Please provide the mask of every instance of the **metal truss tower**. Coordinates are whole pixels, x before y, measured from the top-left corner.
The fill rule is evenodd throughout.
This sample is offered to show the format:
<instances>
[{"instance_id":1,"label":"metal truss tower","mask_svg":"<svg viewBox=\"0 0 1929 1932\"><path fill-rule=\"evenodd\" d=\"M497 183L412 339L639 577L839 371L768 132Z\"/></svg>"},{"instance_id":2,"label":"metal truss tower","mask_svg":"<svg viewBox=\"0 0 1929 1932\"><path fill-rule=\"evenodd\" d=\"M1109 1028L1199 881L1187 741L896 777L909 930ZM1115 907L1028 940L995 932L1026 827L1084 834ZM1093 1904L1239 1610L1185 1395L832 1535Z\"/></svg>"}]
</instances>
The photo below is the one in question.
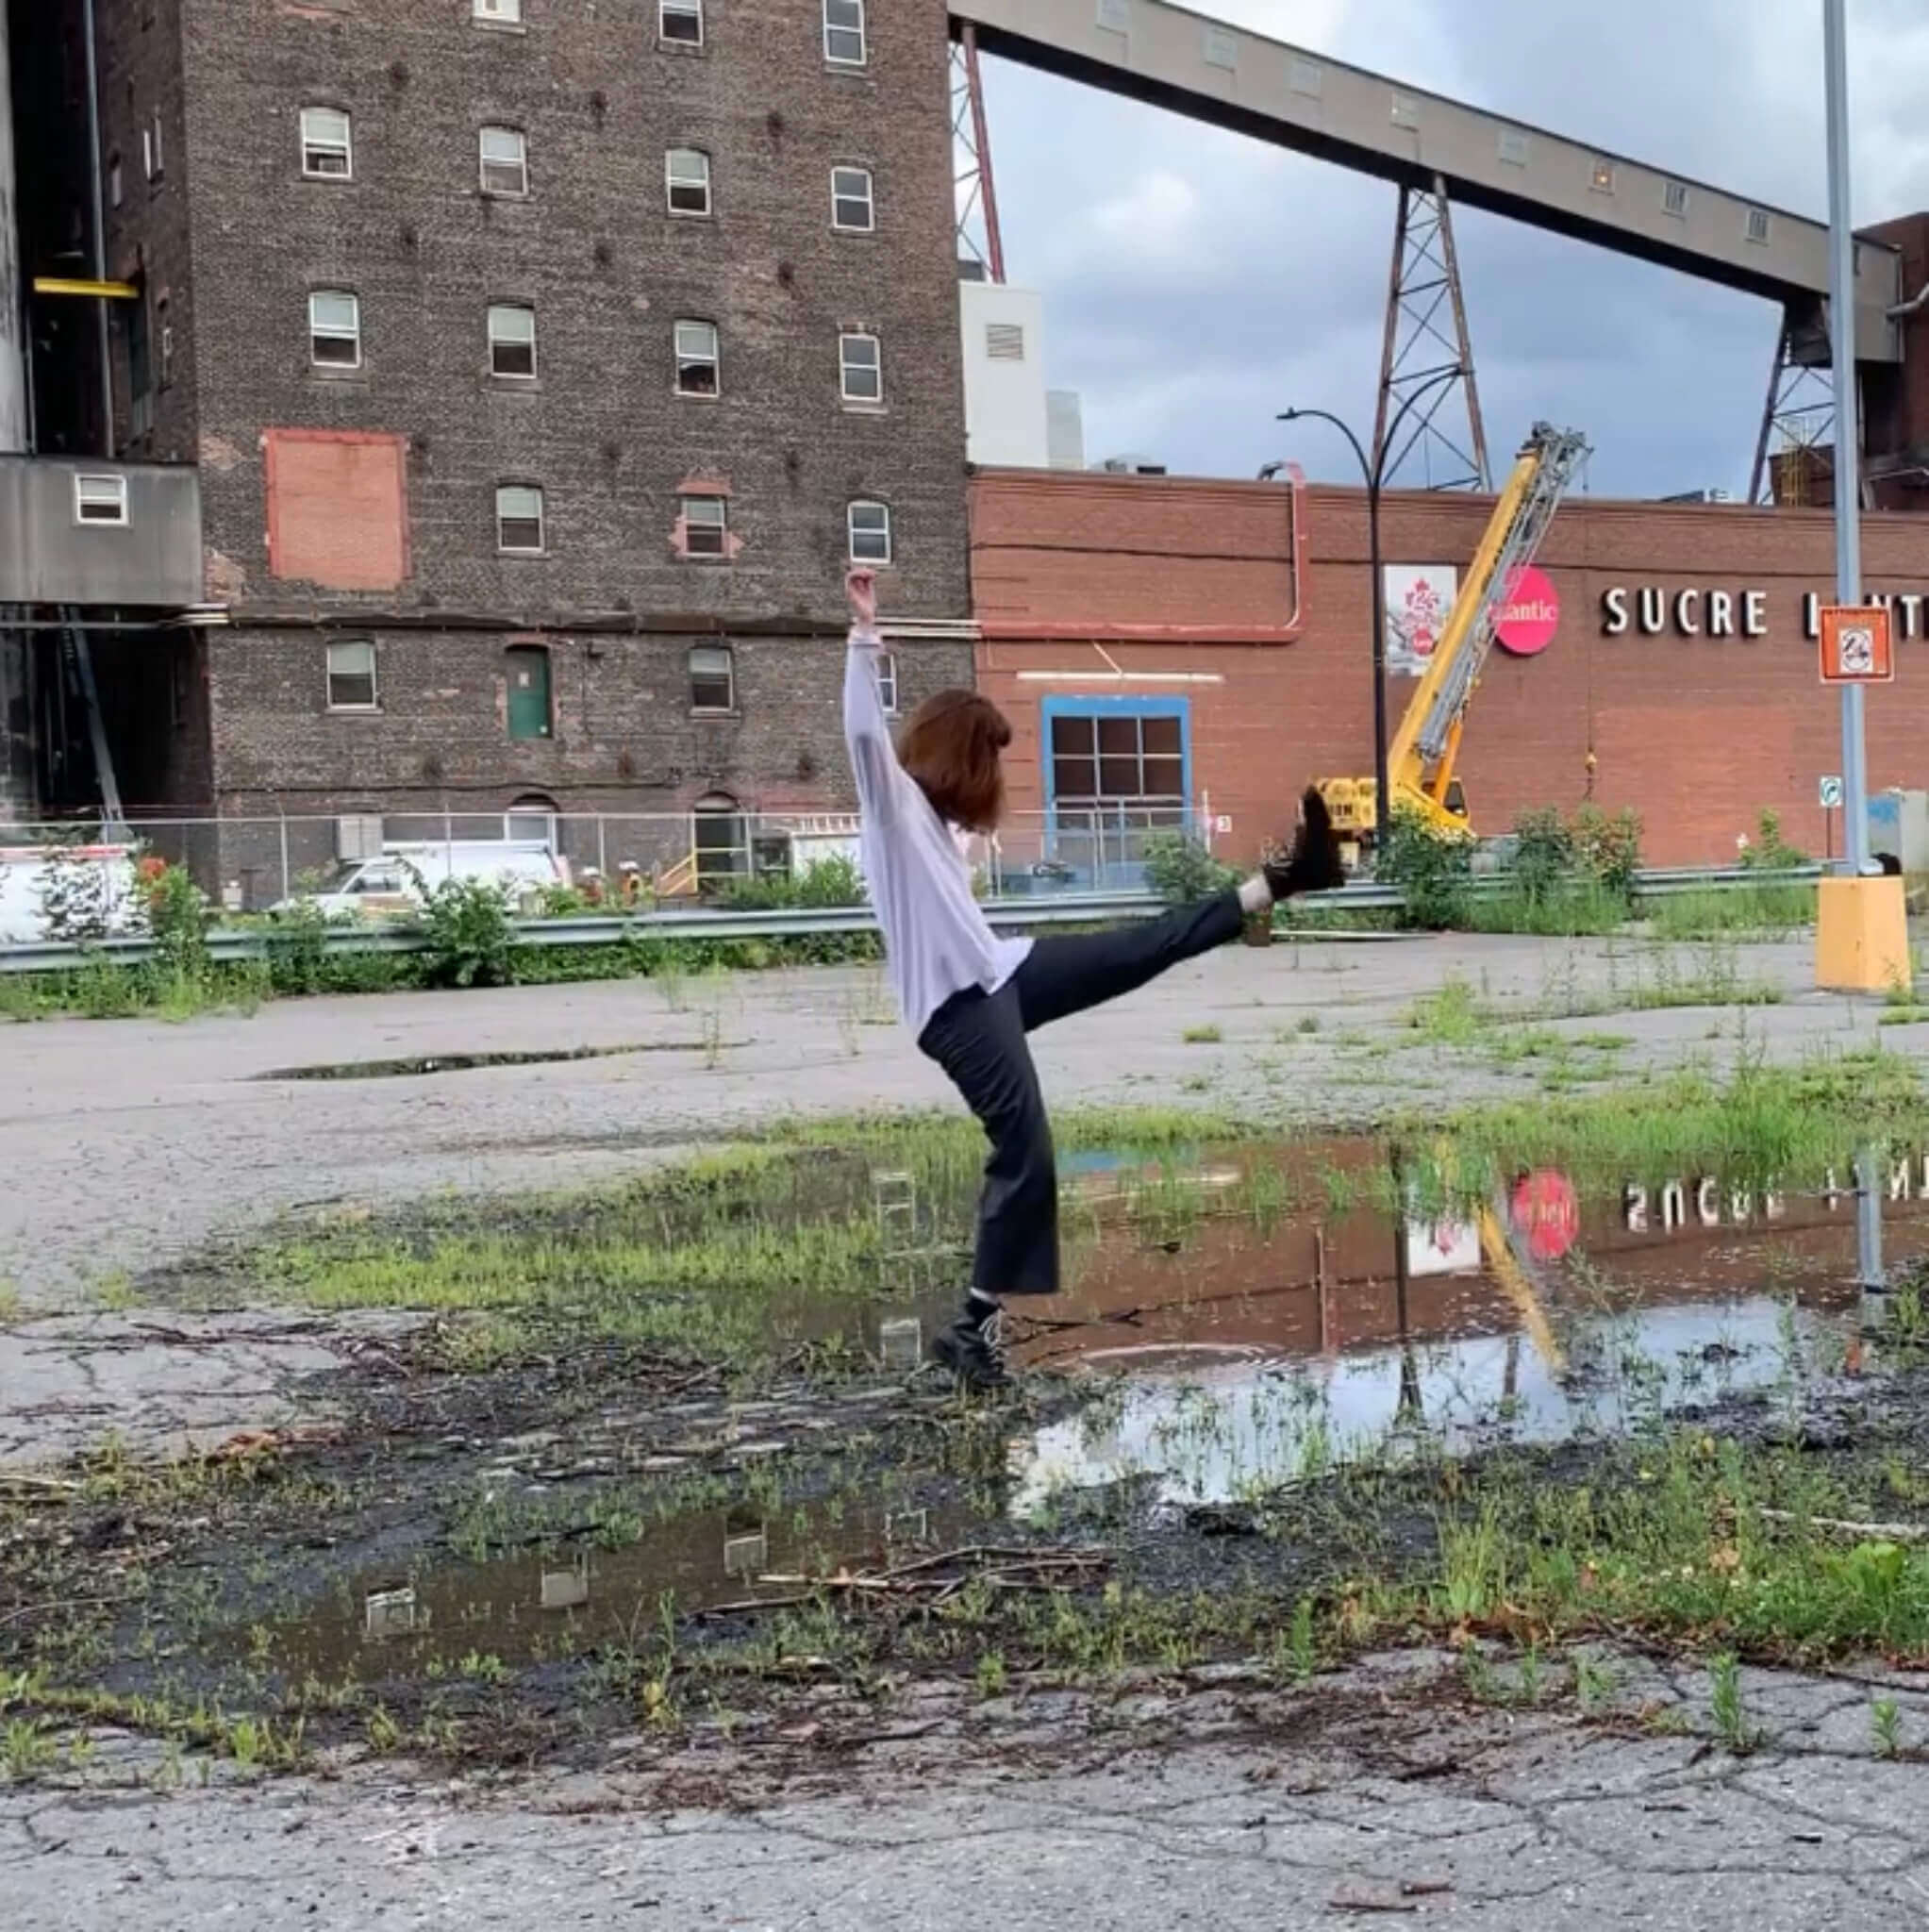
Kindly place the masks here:
<instances>
[{"instance_id":1,"label":"metal truss tower","mask_svg":"<svg viewBox=\"0 0 1929 1932\"><path fill-rule=\"evenodd\" d=\"M1825 507L1832 499L1838 409L1825 312L1821 304L1803 309L1788 307L1778 340L1751 478L1749 504Z\"/></svg>"},{"instance_id":2,"label":"metal truss tower","mask_svg":"<svg viewBox=\"0 0 1929 1932\"><path fill-rule=\"evenodd\" d=\"M1006 277L975 26L965 22L952 49L952 111L956 165L956 242L958 260L976 262L989 281L1003 284Z\"/></svg>"},{"instance_id":3,"label":"metal truss tower","mask_svg":"<svg viewBox=\"0 0 1929 1932\"><path fill-rule=\"evenodd\" d=\"M1436 175L1428 188L1401 187L1395 234L1373 449L1376 460L1385 453L1385 480L1437 490L1491 491L1491 480L1446 184ZM1402 426L1399 447L1387 451L1388 427L1410 393L1438 382Z\"/></svg>"}]
</instances>

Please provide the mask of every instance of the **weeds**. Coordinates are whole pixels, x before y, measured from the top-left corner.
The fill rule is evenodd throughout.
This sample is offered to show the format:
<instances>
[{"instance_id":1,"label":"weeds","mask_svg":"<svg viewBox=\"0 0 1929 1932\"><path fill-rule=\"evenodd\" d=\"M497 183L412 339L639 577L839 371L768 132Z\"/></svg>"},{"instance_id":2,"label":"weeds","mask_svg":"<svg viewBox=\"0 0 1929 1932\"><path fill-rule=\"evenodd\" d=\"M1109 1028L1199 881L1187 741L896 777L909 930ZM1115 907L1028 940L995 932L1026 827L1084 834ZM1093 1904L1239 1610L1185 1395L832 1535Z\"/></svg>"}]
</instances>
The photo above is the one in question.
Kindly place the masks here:
<instances>
[{"instance_id":1,"label":"weeds","mask_svg":"<svg viewBox=\"0 0 1929 1932\"><path fill-rule=\"evenodd\" d=\"M1732 1755L1744 1756L1753 1752L1760 1742L1760 1736L1747 1719L1740 1681L1740 1663L1731 1652L1715 1657L1709 1667L1711 1713L1718 1736Z\"/></svg>"},{"instance_id":2,"label":"weeds","mask_svg":"<svg viewBox=\"0 0 1929 1932\"><path fill-rule=\"evenodd\" d=\"M1217 1044L1222 1042L1223 1036L1222 1028L1215 1024L1202 1024L1186 1028L1182 1035L1182 1042L1188 1044Z\"/></svg>"},{"instance_id":3,"label":"weeds","mask_svg":"<svg viewBox=\"0 0 1929 1932\"><path fill-rule=\"evenodd\" d=\"M1871 1711L1872 1747L1878 1757L1892 1760L1901 1755L1900 1707L1894 1698L1878 1698L1871 1703Z\"/></svg>"}]
</instances>

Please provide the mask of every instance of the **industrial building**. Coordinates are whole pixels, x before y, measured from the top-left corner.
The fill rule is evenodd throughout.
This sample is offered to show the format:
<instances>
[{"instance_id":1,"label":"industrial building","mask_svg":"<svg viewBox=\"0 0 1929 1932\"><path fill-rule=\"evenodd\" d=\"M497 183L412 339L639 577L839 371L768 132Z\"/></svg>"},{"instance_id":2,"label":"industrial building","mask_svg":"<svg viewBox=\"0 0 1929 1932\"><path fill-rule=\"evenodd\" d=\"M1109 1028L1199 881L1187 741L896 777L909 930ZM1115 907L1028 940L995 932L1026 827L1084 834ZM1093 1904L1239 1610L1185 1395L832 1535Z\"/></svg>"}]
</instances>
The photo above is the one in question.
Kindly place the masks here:
<instances>
[{"instance_id":1,"label":"industrial building","mask_svg":"<svg viewBox=\"0 0 1929 1932\"><path fill-rule=\"evenodd\" d=\"M1816 800L1833 739L1806 631L1826 582L1835 401L1826 391L1826 234L1814 221L1150 0L7 0L0 165L0 819L219 820L180 844L206 882L258 905L302 873L390 838L541 836L610 871L625 860L683 884L755 863L759 832L824 825L851 806L837 711L842 570L855 558L884 570L895 704L975 676L1017 724L1014 844L1077 874L1152 824L1188 824L1242 858L1280 827L1305 777L1372 769L1371 589L1364 495L1355 489L1167 477L1158 456L1087 450L1076 396L1047 387L1043 305L1005 273L979 57L1011 59L1381 177L1397 206L1378 431L1399 476L1401 414L1458 489L1389 493L1381 530L1395 625L1439 608L1480 537L1493 478L1452 244L1451 208L1468 204L1755 294L1780 322L1749 504L1568 502L1547 540L1534 649L1496 654L1469 722L1465 759L1473 822L1485 831L1538 804L1636 806L1656 860L1724 858L1764 807L1818 852L1833 831ZM1900 598L1903 682L1871 709L1873 783L1921 783L1910 717L1929 549L1929 217L1866 232L1854 292L1873 587ZM1415 346L1442 349L1452 379L1422 390Z\"/></svg>"},{"instance_id":2,"label":"industrial building","mask_svg":"<svg viewBox=\"0 0 1929 1932\"><path fill-rule=\"evenodd\" d=\"M743 812L841 804L848 790L839 721L844 570L854 557L886 570L899 703L970 678L963 413L943 0L638 0L590 9L545 0L16 0L9 13L18 203L25 338L0 332L24 406L0 422L0 572L10 808L20 818L118 808L133 821L207 814L233 822L198 869L253 899L356 838L534 829L572 811L695 816L720 868L741 860ZM603 858L658 866L692 843L670 816Z\"/></svg>"}]
</instances>

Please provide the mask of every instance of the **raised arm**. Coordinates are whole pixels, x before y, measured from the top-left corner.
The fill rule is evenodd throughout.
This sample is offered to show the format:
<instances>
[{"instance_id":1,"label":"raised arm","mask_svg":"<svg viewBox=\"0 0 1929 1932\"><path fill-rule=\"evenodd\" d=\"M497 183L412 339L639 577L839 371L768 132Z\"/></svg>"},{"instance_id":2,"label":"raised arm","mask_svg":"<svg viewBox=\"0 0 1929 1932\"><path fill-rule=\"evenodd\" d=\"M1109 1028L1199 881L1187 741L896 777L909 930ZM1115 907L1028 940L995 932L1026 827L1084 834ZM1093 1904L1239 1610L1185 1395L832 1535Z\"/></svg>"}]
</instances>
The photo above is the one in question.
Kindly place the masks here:
<instances>
[{"instance_id":1,"label":"raised arm","mask_svg":"<svg viewBox=\"0 0 1929 1932\"><path fill-rule=\"evenodd\" d=\"M845 734L861 809L883 824L894 817L905 776L897 760L878 682L878 659L882 647L876 627L875 574L856 568L847 576L847 590L854 619L849 637L844 691Z\"/></svg>"}]
</instances>

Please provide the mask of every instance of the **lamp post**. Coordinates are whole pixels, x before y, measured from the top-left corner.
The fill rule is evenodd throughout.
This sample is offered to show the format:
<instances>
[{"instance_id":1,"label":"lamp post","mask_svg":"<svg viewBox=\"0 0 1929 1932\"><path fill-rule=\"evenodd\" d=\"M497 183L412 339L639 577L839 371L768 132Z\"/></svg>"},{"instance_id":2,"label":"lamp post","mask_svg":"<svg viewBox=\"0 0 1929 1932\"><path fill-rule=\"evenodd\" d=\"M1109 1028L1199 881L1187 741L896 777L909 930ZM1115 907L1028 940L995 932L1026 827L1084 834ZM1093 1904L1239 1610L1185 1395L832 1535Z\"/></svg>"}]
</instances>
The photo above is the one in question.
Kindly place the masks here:
<instances>
[{"instance_id":1,"label":"lamp post","mask_svg":"<svg viewBox=\"0 0 1929 1932\"><path fill-rule=\"evenodd\" d=\"M1367 491L1372 620L1372 649L1375 760L1375 851L1383 853L1390 825L1390 812L1386 692L1385 597L1380 540L1380 508L1389 452L1396 445L1399 429L1409 410L1434 390L1460 376L1459 368L1443 371L1410 392L1392 420L1372 461L1359 439L1341 417L1321 408L1290 408L1278 416L1279 421L1321 420L1339 429L1351 446L1358 461Z\"/></svg>"}]
</instances>

